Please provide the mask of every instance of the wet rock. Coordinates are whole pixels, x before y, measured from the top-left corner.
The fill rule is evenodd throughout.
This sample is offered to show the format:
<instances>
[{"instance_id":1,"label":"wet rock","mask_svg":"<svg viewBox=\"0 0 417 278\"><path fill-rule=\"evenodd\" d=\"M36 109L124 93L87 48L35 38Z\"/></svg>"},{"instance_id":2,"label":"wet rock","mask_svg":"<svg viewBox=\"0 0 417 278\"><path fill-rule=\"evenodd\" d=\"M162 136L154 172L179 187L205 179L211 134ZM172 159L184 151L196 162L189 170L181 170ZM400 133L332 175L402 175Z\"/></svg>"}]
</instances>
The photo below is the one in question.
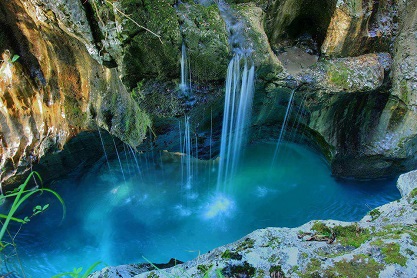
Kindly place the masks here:
<instances>
[{"instance_id":1,"label":"wet rock","mask_svg":"<svg viewBox=\"0 0 417 278\"><path fill-rule=\"evenodd\" d=\"M191 77L193 81L205 82L209 81L224 80L231 54L228 39L228 34L225 23L221 16L217 5L213 3L205 5L196 4L190 1L192 3L179 4L177 10L181 25L181 31L186 48L190 63Z\"/></svg>"},{"instance_id":2,"label":"wet rock","mask_svg":"<svg viewBox=\"0 0 417 278\"><path fill-rule=\"evenodd\" d=\"M296 78L299 82L299 88L300 90L312 92L317 91L324 93L349 92L354 93L375 91L382 86L385 78L384 71L384 66L380 61L378 54L369 54L358 57L324 60L318 62L308 69L298 74Z\"/></svg>"}]
</instances>

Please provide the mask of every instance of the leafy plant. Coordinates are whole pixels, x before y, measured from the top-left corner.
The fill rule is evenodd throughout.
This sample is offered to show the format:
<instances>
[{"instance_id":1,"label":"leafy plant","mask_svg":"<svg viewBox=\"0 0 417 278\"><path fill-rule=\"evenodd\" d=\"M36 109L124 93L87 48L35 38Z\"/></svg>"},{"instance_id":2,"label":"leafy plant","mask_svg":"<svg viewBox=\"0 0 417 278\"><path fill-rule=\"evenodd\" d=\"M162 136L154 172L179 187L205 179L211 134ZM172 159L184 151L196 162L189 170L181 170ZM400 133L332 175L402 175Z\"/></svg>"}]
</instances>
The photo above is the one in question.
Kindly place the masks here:
<instances>
[{"instance_id":1,"label":"leafy plant","mask_svg":"<svg viewBox=\"0 0 417 278\"><path fill-rule=\"evenodd\" d=\"M41 176L36 171L32 171L26 179L24 183L19 186L10 193L0 194L0 203L4 202L8 198L14 198L13 203L7 215L3 214L0 214L0 219L5 219L0 232L0 252L10 243L3 242L3 238L7 230L8 226L11 221L17 222L23 224L29 222L32 217L44 211L49 208L49 204L44 205L42 206L38 205L33 208L33 212L31 216L28 216L22 219L14 217L14 215L20 206L30 197L36 194L46 192L50 193L56 197L62 205L63 209L63 218L65 217L66 211L65 205L63 200L59 194L51 189L34 187L35 188L28 189L26 188L31 178L34 178L36 183L36 176L42 184Z\"/></svg>"},{"instance_id":2,"label":"leafy plant","mask_svg":"<svg viewBox=\"0 0 417 278\"><path fill-rule=\"evenodd\" d=\"M98 261L93 264L83 273L81 273L83 269L82 267L78 268L74 268L72 272L61 273L56 275L52 276L52 278L69 277L74 278L87 278L93 271L98 265L102 263L101 261Z\"/></svg>"},{"instance_id":3,"label":"leafy plant","mask_svg":"<svg viewBox=\"0 0 417 278\"><path fill-rule=\"evenodd\" d=\"M20 56L15 54L12 58L11 61L13 63L17 61L20 57Z\"/></svg>"}]
</instances>

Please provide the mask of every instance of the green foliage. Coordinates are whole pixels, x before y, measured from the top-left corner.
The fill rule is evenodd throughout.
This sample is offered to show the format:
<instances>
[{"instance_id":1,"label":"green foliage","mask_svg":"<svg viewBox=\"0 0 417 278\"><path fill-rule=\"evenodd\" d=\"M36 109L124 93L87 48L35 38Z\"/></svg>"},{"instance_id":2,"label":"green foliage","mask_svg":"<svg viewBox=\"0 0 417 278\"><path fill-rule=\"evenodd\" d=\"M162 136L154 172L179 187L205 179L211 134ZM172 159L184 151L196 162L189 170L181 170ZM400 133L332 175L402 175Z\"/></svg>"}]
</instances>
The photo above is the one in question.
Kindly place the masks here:
<instances>
[{"instance_id":1,"label":"green foliage","mask_svg":"<svg viewBox=\"0 0 417 278\"><path fill-rule=\"evenodd\" d=\"M345 259L341 261L335 263L333 267L326 270L325 273L326 273L325 277L348 277L365 278L369 277L370 278L378 277L380 272L383 268L383 266L375 261L374 259L366 257L365 255L355 255L352 260L348 261Z\"/></svg>"},{"instance_id":2,"label":"green foliage","mask_svg":"<svg viewBox=\"0 0 417 278\"><path fill-rule=\"evenodd\" d=\"M20 206L30 197L36 194L46 192L50 193L59 200L63 208L63 219L65 216L66 211L64 202L60 195L56 192L50 189L37 187L29 189L26 188L29 182L33 177L36 182L36 176L42 184L42 180L40 176L37 172L34 171L29 174L24 183L19 186L11 192L8 192L0 195L0 203L7 198L14 198L13 203L7 215L0 214L0 218L6 219L5 220L2 227L0 231L0 250L1 252L8 243L4 242L3 239L10 221L14 221L23 224L29 222L32 217L38 214L43 212L49 208L49 204L42 205L37 205L33 210L33 214L22 219L14 217L14 215Z\"/></svg>"},{"instance_id":3,"label":"green foliage","mask_svg":"<svg viewBox=\"0 0 417 278\"><path fill-rule=\"evenodd\" d=\"M142 90L144 83L145 80L144 79L139 82L138 81L136 87L132 89L131 93L131 97L136 101L141 100L145 97L144 96L141 91L143 91Z\"/></svg>"},{"instance_id":4,"label":"green foliage","mask_svg":"<svg viewBox=\"0 0 417 278\"><path fill-rule=\"evenodd\" d=\"M12 58L11 61L13 63L17 61L20 57L20 56L15 54Z\"/></svg>"},{"instance_id":5,"label":"green foliage","mask_svg":"<svg viewBox=\"0 0 417 278\"><path fill-rule=\"evenodd\" d=\"M74 278L87 278L100 263L101 265L101 261L98 261L93 264L83 273L81 273L83 269L82 267L78 268L74 268L72 272L68 272L59 274L52 276L52 278L69 277Z\"/></svg>"},{"instance_id":6,"label":"green foliage","mask_svg":"<svg viewBox=\"0 0 417 278\"><path fill-rule=\"evenodd\" d=\"M334 227L334 231L336 235L336 239L343 245L348 245L356 247L356 248L360 246L361 244L370 239L370 235L369 230L360 228L359 226L355 225L351 225L347 226L338 226Z\"/></svg>"},{"instance_id":7,"label":"green foliage","mask_svg":"<svg viewBox=\"0 0 417 278\"><path fill-rule=\"evenodd\" d=\"M331 229L324 224L325 223L319 222L315 222L312 227L311 229L315 231L319 234L329 236L331 235Z\"/></svg>"},{"instance_id":8,"label":"green foliage","mask_svg":"<svg viewBox=\"0 0 417 278\"><path fill-rule=\"evenodd\" d=\"M198 265L197 268L201 273L207 273L210 269L212 266L202 265Z\"/></svg>"}]
</instances>

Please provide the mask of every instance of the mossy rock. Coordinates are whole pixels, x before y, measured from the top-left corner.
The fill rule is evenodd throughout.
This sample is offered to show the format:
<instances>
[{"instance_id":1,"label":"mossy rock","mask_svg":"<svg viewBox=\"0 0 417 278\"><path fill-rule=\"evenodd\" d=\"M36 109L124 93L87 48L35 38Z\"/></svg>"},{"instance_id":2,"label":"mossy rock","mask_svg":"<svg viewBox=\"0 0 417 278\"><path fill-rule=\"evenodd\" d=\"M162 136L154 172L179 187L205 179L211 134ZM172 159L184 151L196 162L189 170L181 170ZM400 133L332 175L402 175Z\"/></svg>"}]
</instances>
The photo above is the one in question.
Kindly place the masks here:
<instances>
[{"instance_id":1,"label":"mossy rock","mask_svg":"<svg viewBox=\"0 0 417 278\"><path fill-rule=\"evenodd\" d=\"M173 6L174 1L166 0L160 0L156 1L150 0L137 1L127 0L122 0L120 3L124 13L128 14L131 19L123 18L123 31L121 35L121 39L126 46L123 62L123 78L125 83L132 89L136 83L144 78L172 78L179 75L179 65L181 38L180 28L176 12ZM155 33L155 35L138 26L137 24L141 25Z\"/></svg>"},{"instance_id":2,"label":"mossy rock","mask_svg":"<svg viewBox=\"0 0 417 278\"><path fill-rule=\"evenodd\" d=\"M224 79L225 77L230 56L229 48L228 35L225 23L222 18L218 7L214 4L206 6L192 3L178 5L178 14L181 25L183 39L187 50L187 54L189 58L191 71L191 79L202 82L211 81Z\"/></svg>"}]
</instances>

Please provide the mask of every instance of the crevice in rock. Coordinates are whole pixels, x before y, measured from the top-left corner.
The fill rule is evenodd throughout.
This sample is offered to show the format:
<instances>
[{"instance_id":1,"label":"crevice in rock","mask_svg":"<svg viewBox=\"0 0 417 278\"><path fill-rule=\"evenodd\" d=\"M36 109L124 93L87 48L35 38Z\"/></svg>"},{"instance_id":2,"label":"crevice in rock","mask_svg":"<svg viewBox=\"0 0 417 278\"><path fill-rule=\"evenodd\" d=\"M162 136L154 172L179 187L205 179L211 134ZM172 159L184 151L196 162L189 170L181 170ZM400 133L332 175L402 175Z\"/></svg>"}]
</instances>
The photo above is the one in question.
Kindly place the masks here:
<instances>
[{"instance_id":1,"label":"crevice in rock","mask_svg":"<svg viewBox=\"0 0 417 278\"><path fill-rule=\"evenodd\" d=\"M102 61L103 65L109 68L113 68L118 66L116 62L112 56L107 52L103 45L102 40L106 38L105 37L101 31L95 16L95 12L90 2L88 1L80 0L84 8L84 9L90 28L94 43L96 47L99 51L99 54L102 59Z\"/></svg>"}]
</instances>

